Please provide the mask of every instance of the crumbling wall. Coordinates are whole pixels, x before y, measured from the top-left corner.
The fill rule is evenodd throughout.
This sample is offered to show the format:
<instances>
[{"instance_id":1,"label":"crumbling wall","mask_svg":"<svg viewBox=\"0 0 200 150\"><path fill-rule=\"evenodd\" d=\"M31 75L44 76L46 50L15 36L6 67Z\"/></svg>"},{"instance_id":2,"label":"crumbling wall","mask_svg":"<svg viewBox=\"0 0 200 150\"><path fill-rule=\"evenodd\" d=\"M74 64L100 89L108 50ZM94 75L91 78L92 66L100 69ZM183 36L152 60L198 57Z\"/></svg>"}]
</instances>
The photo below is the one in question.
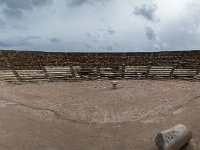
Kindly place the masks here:
<instances>
[{"instance_id":1,"label":"crumbling wall","mask_svg":"<svg viewBox=\"0 0 200 150\"><path fill-rule=\"evenodd\" d=\"M144 52L122 53L75 53L53 52L49 52L27 51L2 50L0 52L0 69L9 69L10 65L15 69L39 69L41 65L50 66L48 65L59 66L64 66L68 64L75 64L83 66L109 66L130 65L136 65L140 66L145 65L150 65L159 66L166 65L170 66L175 65L182 68L187 67L199 67L200 63L200 51L178 51L156 52Z\"/></svg>"}]
</instances>

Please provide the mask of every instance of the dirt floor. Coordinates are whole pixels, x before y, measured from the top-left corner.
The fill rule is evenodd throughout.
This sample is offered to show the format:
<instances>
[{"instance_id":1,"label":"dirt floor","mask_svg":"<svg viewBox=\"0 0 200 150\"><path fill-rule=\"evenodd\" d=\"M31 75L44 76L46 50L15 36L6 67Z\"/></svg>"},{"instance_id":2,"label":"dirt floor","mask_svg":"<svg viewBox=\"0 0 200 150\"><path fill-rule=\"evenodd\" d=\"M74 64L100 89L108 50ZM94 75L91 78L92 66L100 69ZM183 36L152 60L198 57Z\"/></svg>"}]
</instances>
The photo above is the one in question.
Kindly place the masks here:
<instances>
[{"instance_id":1,"label":"dirt floor","mask_svg":"<svg viewBox=\"0 0 200 150\"><path fill-rule=\"evenodd\" d=\"M193 133L193 143L197 149L200 149L199 136L200 138L200 128L199 124L200 118L200 82L178 81L136 80L120 80L116 90L111 89L111 81L107 80L100 80L96 81L64 82L42 83L33 83L17 85L0 85L0 149L3 150L157 150L154 140L158 132L180 123L186 125Z\"/></svg>"}]
</instances>

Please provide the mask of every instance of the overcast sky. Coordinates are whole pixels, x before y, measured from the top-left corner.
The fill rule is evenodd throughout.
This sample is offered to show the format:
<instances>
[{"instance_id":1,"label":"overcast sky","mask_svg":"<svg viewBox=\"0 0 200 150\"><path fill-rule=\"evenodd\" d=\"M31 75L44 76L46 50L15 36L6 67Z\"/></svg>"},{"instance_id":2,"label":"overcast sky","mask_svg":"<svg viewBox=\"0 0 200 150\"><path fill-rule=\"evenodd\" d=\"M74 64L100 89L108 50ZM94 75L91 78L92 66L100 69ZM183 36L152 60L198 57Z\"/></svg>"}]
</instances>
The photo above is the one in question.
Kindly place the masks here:
<instances>
[{"instance_id":1,"label":"overcast sky","mask_svg":"<svg viewBox=\"0 0 200 150\"><path fill-rule=\"evenodd\" d=\"M53 51L76 52L80 51L85 52L121 52L154 51L177 50L185 50L200 49L200 1L194 0L0 0L0 49L25 50Z\"/></svg>"}]
</instances>

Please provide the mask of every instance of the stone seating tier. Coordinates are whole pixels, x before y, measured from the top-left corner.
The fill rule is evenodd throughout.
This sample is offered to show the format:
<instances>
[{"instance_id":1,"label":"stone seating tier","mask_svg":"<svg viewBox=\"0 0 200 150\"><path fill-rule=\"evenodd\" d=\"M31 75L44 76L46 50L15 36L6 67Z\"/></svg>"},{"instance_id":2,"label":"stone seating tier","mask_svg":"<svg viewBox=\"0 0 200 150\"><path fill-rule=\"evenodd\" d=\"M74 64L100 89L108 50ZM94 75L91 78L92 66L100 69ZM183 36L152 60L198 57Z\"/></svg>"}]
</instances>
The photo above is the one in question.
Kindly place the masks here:
<instances>
[{"instance_id":1,"label":"stone seating tier","mask_svg":"<svg viewBox=\"0 0 200 150\"><path fill-rule=\"evenodd\" d=\"M100 78L107 79L131 79L140 78L138 79L160 78L183 79L200 80L199 70L200 68L200 51L197 50L193 51L179 51L157 52L146 52L124 53L74 53L52 52L23 51L22 51L2 50L0 52L0 81L7 81L11 82L20 81L59 80L82 79L96 79Z\"/></svg>"}]
</instances>

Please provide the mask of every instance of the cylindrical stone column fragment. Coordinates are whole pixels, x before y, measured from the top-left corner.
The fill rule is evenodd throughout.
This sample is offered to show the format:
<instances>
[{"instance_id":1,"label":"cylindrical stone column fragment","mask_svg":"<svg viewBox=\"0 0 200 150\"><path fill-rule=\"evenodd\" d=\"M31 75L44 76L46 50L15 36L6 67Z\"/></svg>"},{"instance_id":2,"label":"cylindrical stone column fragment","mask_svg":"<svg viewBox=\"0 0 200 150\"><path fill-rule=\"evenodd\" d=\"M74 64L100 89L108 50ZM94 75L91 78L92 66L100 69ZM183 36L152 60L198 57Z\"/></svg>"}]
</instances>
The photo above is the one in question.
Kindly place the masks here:
<instances>
[{"instance_id":1,"label":"cylindrical stone column fragment","mask_svg":"<svg viewBox=\"0 0 200 150\"><path fill-rule=\"evenodd\" d=\"M188 130L186 126L181 124L179 124L169 129L163 131L157 134L155 141L156 145L158 149L159 150L178 150L186 144L192 139L192 132Z\"/></svg>"}]
</instances>

